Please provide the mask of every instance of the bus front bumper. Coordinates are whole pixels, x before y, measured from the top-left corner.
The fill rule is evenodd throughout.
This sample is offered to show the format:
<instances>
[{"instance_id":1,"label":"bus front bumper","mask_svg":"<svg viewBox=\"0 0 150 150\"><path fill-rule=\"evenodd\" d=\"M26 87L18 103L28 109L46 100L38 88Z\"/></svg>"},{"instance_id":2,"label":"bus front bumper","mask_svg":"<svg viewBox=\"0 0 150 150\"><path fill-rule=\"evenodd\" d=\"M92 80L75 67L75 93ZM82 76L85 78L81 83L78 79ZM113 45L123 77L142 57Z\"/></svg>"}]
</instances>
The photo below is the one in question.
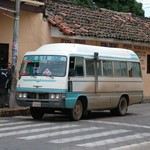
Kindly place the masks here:
<instances>
[{"instance_id":1,"label":"bus front bumper","mask_svg":"<svg viewBox=\"0 0 150 150\"><path fill-rule=\"evenodd\" d=\"M32 99L20 98L16 98L16 101L19 106L24 107L40 107L55 108L65 108L65 100L64 98L62 99L58 99L60 100L56 99L52 100L47 99L43 99L42 101L42 99L38 100Z\"/></svg>"}]
</instances>

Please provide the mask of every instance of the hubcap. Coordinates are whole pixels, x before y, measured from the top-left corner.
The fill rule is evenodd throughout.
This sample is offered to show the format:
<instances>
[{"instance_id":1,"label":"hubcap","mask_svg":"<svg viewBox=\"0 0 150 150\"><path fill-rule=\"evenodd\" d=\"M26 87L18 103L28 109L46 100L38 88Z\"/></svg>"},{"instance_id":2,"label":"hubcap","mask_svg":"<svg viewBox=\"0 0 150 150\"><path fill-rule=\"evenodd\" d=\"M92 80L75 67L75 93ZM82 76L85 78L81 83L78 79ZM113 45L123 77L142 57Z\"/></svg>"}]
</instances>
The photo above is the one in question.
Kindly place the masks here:
<instances>
[{"instance_id":1,"label":"hubcap","mask_svg":"<svg viewBox=\"0 0 150 150\"><path fill-rule=\"evenodd\" d=\"M73 112L74 116L76 119L80 119L82 114L82 105L80 101L78 101L75 107Z\"/></svg>"}]
</instances>

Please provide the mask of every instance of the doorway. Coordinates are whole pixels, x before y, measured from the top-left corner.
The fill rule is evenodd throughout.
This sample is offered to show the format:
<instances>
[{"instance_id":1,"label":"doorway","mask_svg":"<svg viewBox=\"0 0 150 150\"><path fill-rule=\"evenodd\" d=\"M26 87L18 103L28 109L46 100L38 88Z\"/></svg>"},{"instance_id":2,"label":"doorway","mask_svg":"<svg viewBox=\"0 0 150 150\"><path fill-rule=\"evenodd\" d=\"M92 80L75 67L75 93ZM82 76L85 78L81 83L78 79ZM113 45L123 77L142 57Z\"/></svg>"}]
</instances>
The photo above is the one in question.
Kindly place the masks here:
<instances>
[{"instance_id":1,"label":"doorway","mask_svg":"<svg viewBox=\"0 0 150 150\"><path fill-rule=\"evenodd\" d=\"M7 68L8 60L8 54L9 48L9 44L0 43L0 68L4 68L3 69Z\"/></svg>"}]
</instances>

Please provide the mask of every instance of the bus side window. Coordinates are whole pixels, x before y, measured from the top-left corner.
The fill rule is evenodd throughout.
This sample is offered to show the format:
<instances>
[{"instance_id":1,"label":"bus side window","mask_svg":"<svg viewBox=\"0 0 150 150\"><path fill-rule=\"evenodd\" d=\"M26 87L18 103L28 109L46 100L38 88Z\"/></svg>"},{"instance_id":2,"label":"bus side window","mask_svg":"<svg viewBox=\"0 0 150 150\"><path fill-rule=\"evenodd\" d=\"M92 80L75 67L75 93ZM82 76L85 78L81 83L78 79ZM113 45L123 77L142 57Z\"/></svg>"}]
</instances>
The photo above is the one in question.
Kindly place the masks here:
<instances>
[{"instance_id":1,"label":"bus side window","mask_svg":"<svg viewBox=\"0 0 150 150\"><path fill-rule=\"evenodd\" d=\"M128 62L128 67L129 77L141 77L142 75L140 67L140 63L134 62Z\"/></svg>"},{"instance_id":2,"label":"bus side window","mask_svg":"<svg viewBox=\"0 0 150 150\"><path fill-rule=\"evenodd\" d=\"M133 67L133 77L141 77L141 74L140 63L135 63L137 62L131 64L133 65L132 69Z\"/></svg>"},{"instance_id":3,"label":"bus side window","mask_svg":"<svg viewBox=\"0 0 150 150\"><path fill-rule=\"evenodd\" d=\"M101 65L101 61L98 61L97 64L97 72L98 76L102 76L102 70Z\"/></svg>"},{"instance_id":4,"label":"bus side window","mask_svg":"<svg viewBox=\"0 0 150 150\"><path fill-rule=\"evenodd\" d=\"M83 66L76 66L75 70L76 72L76 76L83 76Z\"/></svg>"},{"instance_id":5,"label":"bus side window","mask_svg":"<svg viewBox=\"0 0 150 150\"><path fill-rule=\"evenodd\" d=\"M113 71L112 68L113 70L112 65L112 61L103 61L103 76L113 76Z\"/></svg>"},{"instance_id":6,"label":"bus side window","mask_svg":"<svg viewBox=\"0 0 150 150\"><path fill-rule=\"evenodd\" d=\"M133 69L132 62L128 62L128 73L129 77L133 77Z\"/></svg>"},{"instance_id":7,"label":"bus side window","mask_svg":"<svg viewBox=\"0 0 150 150\"><path fill-rule=\"evenodd\" d=\"M117 77L127 77L127 63L125 62L118 61L114 61L114 76Z\"/></svg>"},{"instance_id":8,"label":"bus side window","mask_svg":"<svg viewBox=\"0 0 150 150\"><path fill-rule=\"evenodd\" d=\"M121 74L123 77L127 77L128 76L127 73L127 63L125 62L121 62Z\"/></svg>"},{"instance_id":9,"label":"bus side window","mask_svg":"<svg viewBox=\"0 0 150 150\"><path fill-rule=\"evenodd\" d=\"M86 60L86 73L87 75L94 76L94 61L92 60Z\"/></svg>"},{"instance_id":10,"label":"bus side window","mask_svg":"<svg viewBox=\"0 0 150 150\"><path fill-rule=\"evenodd\" d=\"M74 70L75 62L75 57L70 57L69 70L69 76L75 76L75 68Z\"/></svg>"},{"instance_id":11,"label":"bus side window","mask_svg":"<svg viewBox=\"0 0 150 150\"><path fill-rule=\"evenodd\" d=\"M75 76L76 75L75 71L76 70L72 68L70 69L69 70L69 76Z\"/></svg>"},{"instance_id":12,"label":"bus side window","mask_svg":"<svg viewBox=\"0 0 150 150\"><path fill-rule=\"evenodd\" d=\"M75 62L75 66L76 76L84 76L83 63L83 58L81 57L76 57Z\"/></svg>"},{"instance_id":13,"label":"bus side window","mask_svg":"<svg viewBox=\"0 0 150 150\"><path fill-rule=\"evenodd\" d=\"M114 76L116 77L120 77L121 75L121 63L118 61L114 61Z\"/></svg>"},{"instance_id":14,"label":"bus side window","mask_svg":"<svg viewBox=\"0 0 150 150\"><path fill-rule=\"evenodd\" d=\"M70 57L70 61L69 72L69 76L84 76L83 63L83 58L81 57Z\"/></svg>"}]
</instances>

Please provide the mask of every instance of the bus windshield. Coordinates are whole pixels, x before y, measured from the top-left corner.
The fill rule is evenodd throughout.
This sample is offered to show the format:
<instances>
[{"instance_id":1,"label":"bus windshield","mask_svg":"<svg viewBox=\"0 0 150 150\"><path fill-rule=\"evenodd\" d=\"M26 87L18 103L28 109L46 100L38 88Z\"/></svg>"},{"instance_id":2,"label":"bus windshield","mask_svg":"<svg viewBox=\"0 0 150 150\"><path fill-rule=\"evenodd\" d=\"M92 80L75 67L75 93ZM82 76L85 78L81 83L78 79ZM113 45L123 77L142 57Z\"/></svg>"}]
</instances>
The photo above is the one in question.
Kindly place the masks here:
<instances>
[{"instance_id":1,"label":"bus windshield","mask_svg":"<svg viewBox=\"0 0 150 150\"><path fill-rule=\"evenodd\" d=\"M38 56L25 56L23 59L23 63L22 61L20 72L20 76L55 76L62 77L66 75L66 74L67 56L58 56L54 55L50 56L45 55L41 56L37 55Z\"/></svg>"}]
</instances>

